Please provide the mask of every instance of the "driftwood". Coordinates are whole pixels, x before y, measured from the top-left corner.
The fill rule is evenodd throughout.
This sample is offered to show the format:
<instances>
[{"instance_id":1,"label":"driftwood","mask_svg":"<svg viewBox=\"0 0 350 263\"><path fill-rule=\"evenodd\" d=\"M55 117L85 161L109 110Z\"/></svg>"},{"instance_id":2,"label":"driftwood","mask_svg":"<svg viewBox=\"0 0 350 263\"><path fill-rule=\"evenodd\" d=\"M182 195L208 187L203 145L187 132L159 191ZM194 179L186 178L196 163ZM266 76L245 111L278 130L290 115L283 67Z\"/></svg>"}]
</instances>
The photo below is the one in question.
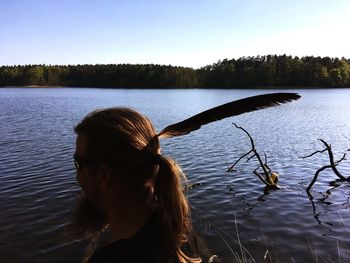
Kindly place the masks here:
<instances>
[{"instance_id":1,"label":"driftwood","mask_svg":"<svg viewBox=\"0 0 350 263\"><path fill-rule=\"evenodd\" d=\"M258 161L259 165L253 172L267 187L269 189L279 189L278 185L277 184L279 178L279 174L271 170L267 163L267 159L266 154L264 154L265 158L264 163L263 161L256 149L254 141L252 137L249 133L248 131L234 123L233 123L237 129L241 129L242 131L246 133L250 140L251 145L251 149L246 153L239 158L236 162L227 169L227 172L233 172L235 171L235 167L242 159L247 157L246 163L255 157ZM257 172L261 167L262 173Z\"/></svg>"},{"instance_id":2,"label":"driftwood","mask_svg":"<svg viewBox=\"0 0 350 263\"><path fill-rule=\"evenodd\" d=\"M332 169L333 171L339 179L337 180L344 181L350 181L350 177L346 178L338 171L337 167L341 161L345 160L345 158L347 153L343 154L342 158L337 161L334 160L334 156L333 154L331 145L326 142L326 141L322 139L317 139L320 141L325 145L325 149L316 151L306 156L300 157L303 159L308 158L318 153L322 153L327 151L329 158L329 160L330 164L322 167L316 171L313 179L307 188L307 192L309 192L313 185L316 181L320 173L321 172L326 169ZM346 150L350 152L350 149Z\"/></svg>"}]
</instances>

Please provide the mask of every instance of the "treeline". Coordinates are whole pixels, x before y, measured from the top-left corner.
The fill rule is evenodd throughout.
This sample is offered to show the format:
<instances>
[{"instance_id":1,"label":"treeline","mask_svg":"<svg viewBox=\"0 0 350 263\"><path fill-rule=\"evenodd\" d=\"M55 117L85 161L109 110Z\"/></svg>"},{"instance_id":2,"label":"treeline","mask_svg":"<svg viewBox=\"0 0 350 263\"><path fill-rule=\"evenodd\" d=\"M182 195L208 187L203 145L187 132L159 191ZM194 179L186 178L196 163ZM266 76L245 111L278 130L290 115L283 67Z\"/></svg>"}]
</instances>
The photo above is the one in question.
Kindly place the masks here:
<instances>
[{"instance_id":1,"label":"treeline","mask_svg":"<svg viewBox=\"0 0 350 263\"><path fill-rule=\"evenodd\" d=\"M150 65L110 64L108 65L94 65L58 66L36 65L14 66L4 66L0 67L0 86L20 86L31 85L54 86L87 87L98 87L107 88L111 87L122 88L159 88L198 87L197 79L198 79L196 71L190 68L168 66L156 65Z\"/></svg>"},{"instance_id":2,"label":"treeline","mask_svg":"<svg viewBox=\"0 0 350 263\"><path fill-rule=\"evenodd\" d=\"M271 87L350 87L350 60L344 58L314 57L301 57L269 55L268 56L244 57L238 59L224 60L214 64L197 69L190 68L148 64L144 65L119 64L97 65L74 65L65 66L41 65L7 66L0 67L0 86L24 86L29 85L52 86L89 87L114 88L248 88Z\"/></svg>"}]
</instances>

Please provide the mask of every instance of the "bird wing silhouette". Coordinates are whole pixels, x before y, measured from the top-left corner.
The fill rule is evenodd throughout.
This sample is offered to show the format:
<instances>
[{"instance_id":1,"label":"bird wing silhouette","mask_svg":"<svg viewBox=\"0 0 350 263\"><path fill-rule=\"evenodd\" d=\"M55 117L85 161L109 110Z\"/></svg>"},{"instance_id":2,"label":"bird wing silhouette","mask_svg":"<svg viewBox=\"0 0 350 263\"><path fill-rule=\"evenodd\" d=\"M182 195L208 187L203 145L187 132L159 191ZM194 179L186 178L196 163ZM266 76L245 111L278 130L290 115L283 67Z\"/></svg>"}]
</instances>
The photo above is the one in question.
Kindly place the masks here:
<instances>
[{"instance_id":1,"label":"bird wing silhouette","mask_svg":"<svg viewBox=\"0 0 350 263\"><path fill-rule=\"evenodd\" d=\"M227 103L202 112L182 121L168 126L161 131L158 135L159 138L166 138L184 135L198 129L203 125L229 117L236 116L245 113L270 107L278 106L281 104L293 101L299 99L301 96L295 93L273 93L271 94L267 94L259 95L238 100Z\"/></svg>"}]
</instances>

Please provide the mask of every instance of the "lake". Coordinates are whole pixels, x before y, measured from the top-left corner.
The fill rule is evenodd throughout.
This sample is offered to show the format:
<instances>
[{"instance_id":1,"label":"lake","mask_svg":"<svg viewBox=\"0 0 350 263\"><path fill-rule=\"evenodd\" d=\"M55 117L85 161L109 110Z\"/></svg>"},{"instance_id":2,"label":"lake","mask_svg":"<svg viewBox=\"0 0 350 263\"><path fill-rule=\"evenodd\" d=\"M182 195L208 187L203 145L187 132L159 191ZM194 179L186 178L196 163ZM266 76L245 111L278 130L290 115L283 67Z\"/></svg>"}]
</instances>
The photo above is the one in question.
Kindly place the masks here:
<instances>
[{"instance_id":1,"label":"lake","mask_svg":"<svg viewBox=\"0 0 350 263\"><path fill-rule=\"evenodd\" d=\"M210 253L217 255L225 262L233 262L233 253L241 254L240 247L244 247L258 262L350 262L350 182L329 183L337 178L331 170L323 170L308 196L306 190L317 169L329 163L327 153L318 154L306 159L299 158L325 147L316 139L321 138L330 143L337 160L350 148L350 89L316 89L311 90L289 90L285 92L298 92L303 97L295 102L227 119L207 125L192 133L181 137L161 140L163 153L174 158L182 167L191 183L199 183L188 194L193 210L193 219L196 231ZM75 144L73 128L86 114L95 109L116 106L132 107L150 118L158 131L167 126L204 110L233 100L264 93L279 92L284 90L128 90L75 88L0 88L0 208L0 262L80 262L87 243L80 241L69 242L64 235L65 225L71 217L78 188L75 184L75 172L72 160ZM252 172L257 166L256 160L242 161L238 164L234 173L226 173L226 169L251 148L246 134L232 126L233 122L245 128L254 138L258 152L267 156L269 166L280 174L279 184L281 189L264 193L264 185ZM345 160L337 167L344 176L350 176L350 160Z\"/></svg>"}]
</instances>

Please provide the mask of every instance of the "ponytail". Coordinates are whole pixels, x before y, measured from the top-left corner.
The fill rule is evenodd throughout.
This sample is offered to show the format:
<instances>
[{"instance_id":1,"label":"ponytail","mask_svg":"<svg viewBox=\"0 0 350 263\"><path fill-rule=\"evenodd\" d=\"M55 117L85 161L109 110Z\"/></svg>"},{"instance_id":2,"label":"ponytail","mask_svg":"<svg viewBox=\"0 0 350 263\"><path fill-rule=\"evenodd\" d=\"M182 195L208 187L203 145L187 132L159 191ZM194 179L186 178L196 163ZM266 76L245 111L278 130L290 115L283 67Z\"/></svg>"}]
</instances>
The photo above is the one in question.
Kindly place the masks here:
<instances>
[{"instance_id":1,"label":"ponytail","mask_svg":"<svg viewBox=\"0 0 350 263\"><path fill-rule=\"evenodd\" d=\"M189 244L189 235L191 235L191 224L189 204L186 197L183 192L181 181L182 180L186 181L186 178L181 169L172 159L159 155L157 157L157 161L159 168L158 174L156 175L154 187L154 195L156 200L159 205L161 211L164 230L165 235L170 242L170 248L178 258L180 263L197 263L201 262L201 258L193 258L187 255L183 251L183 245Z\"/></svg>"},{"instance_id":2,"label":"ponytail","mask_svg":"<svg viewBox=\"0 0 350 263\"><path fill-rule=\"evenodd\" d=\"M140 190L137 194L139 197L147 191L147 199L152 192L147 183L153 180L153 186L154 200L157 206L157 210L160 214L162 231L164 234L171 253L178 258L180 263L198 263L202 261L198 258L192 258L185 253L186 246L190 245L189 238L192 232L191 228L190 211L189 204L182 190L182 180L186 180L180 168L172 159L159 155L160 149L159 138L152 124L147 118L133 110L125 108L111 108L95 111L86 116L81 123L76 126L75 130L77 134L86 136L88 142L86 151L86 155L90 158L106 165L108 168L125 171L125 176L120 176L135 193L135 189Z\"/></svg>"}]
</instances>

